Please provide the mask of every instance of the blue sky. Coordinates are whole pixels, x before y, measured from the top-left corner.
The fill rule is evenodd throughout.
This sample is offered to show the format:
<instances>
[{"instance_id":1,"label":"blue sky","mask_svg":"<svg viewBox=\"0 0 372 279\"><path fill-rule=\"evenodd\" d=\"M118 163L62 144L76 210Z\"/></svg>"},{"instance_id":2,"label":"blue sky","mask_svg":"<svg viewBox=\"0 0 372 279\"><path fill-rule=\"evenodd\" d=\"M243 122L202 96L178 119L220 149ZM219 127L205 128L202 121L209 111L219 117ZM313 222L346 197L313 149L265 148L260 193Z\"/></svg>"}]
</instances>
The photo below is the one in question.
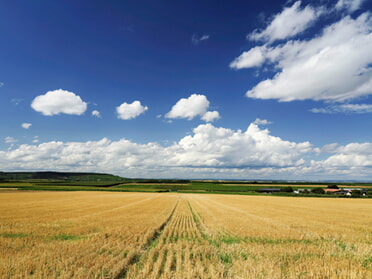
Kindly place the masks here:
<instances>
[{"instance_id":1,"label":"blue sky","mask_svg":"<svg viewBox=\"0 0 372 279\"><path fill-rule=\"evenodd\" d=\"M372 14L372 2L362 0L292 1L26 1L2 1L0 13L0 32L2 40L0 47L0 169L4 171L38 171L42 170L107 172L129 177L194 178L341 180L345 179L372 180Z\"/></svg>"}]
</instances>

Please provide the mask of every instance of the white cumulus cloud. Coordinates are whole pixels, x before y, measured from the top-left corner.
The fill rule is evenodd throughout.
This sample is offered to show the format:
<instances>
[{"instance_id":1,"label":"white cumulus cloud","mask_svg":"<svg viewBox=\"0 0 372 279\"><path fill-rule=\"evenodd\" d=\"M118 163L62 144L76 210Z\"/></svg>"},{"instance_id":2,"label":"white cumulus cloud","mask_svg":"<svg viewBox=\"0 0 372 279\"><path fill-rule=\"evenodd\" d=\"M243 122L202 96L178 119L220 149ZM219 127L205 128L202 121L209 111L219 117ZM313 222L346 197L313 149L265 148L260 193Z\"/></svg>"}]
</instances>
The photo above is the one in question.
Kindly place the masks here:
<instances>
[{"instance_id":1,"label":"white cumulus cloud","mask_svg":"<svg viewBox=\"0 0 372 279\"><path fill-rule=\"evenodd\" d=\"M99 111L97 110L93 110L91 114L92 114L92 116L99 118L101 117L101 115Z\"/></svg>"},{"instance_id":2,"label":"white cumulus cloud","mask_svg":"<svg viewBox=\"0 0 372 279\"><path fill-rule=\"evenodd\" d=\"M124 139L117 141L112 141L106 138L99 141L77 142L69 142L53 141L34 145L22 144L18 148L7 151L0 151L0 168L5 169L13 168L34 170L36 165L38 169L69 170L84 170L117 173L122 173L137 171L137 177L142 172L142 177L156 169L164 174L174 168L215 168L223 173L225 169L238 168L265 168L270 167L279 168L303 165L302 155L313 151L312 145L308 142L298 143L286 141L271 135L268 130L262 130L256 124L251 124L245 132L216 127L210 124L204 124L195 128L192 135L185 137L168 147L164 147L156 143L139 144ZM172 172L166 175L172 176Z\"/></svg>"},{"instance_id":3,"label":"white cumulus cloud","mask_svg":"<svg viewBox=\"0 0 372 279\"><path fill-rule=\"evenodd\" d=\"M32 125L31 123L23 123L22 122L21 127L25 129L29 129Z\"/></svg>"},{"instance_id":4,"label":"white cumulus cloud","mask_svg":"<svg viewBox=\"0 0 372 279\"><path fill-rule=\"evenodd\" d=\"M186 98L182 98L172 107L171 111L166 114L165 117L168 118L186 118L190 120L197 116L202 116L206 113L210 103L209 102L206 97L206 96L198 94L192 94L190 97Z\"/></svg>"},{"instance_id":5,"label":"white cumulus cloud","mask_svg":"<svg viewBox=\"0 0 372 279\"><path fill-rule=\"evenodd\" d=\"M256 118L254 122L253 123L257 125L268 125L272 123L272 122L269 121L265 119Z\"/></svg>"},{"instance_id":6,"label":"white cumulus cloud","mask_svg":"<svg viewBox=\"0 0 372 279\"><path fill-rule=\"evenodd\" d=\"M262 31L255 30L255 31L247 36L250 40L271 42L292 37L302 32L308 28L319 16L323 12L322 9L317 9L307 5L304 9L300 7L302 1L296 1L291 7L287 7L280 13L274 16L274 18L267 28Z\"/></svg>"},{"instance_id":7,"label":"white cumulus cloud","mask_svg":"<svg viewBox=\"0 0 372 279\"><path fill-rule=\"evenodd\" d=\"M219 111L207 111L209 107L210 103L205 95L197 94L193 94L187 98L181 98L164 117L174 119L178 118L182 118L186 119L191 120L197 116L201 117L201 119L207 122L211 122L220 118Z\"/></svg>"},{"instance_id":8,"label":"white cumulus cloud","mask_svg":"<svg viewBox=\"0 0 372 279\"><path fill-rule=\"evenodd\" d=\"M149 109L148 108L147 106L142 106L140 101L135 101L130 104L125 102L116 108L116 111L119 119L127 120L132 119L137 117Z\"/></svg>"},{"instance_id":9,"label":"white cumulus cloud","mask_svg":"<svg viewBox=\"0 0 372 279\"><path fill-rule=\"evenodd\" d=\"M351 143L344 146L338 146L334 145L328 148L330 152L334 153L334 154L322 161L311 161L311 168L313 171L318 170L335 174L342 175L348 177L352 176L356 177L360 176L361 177L365 176L371 179L370 172L372 165L372 143Z\"/></svg>"},{"instance_id":10,"label":"white cumulus cloud","mask_svg":"<svg viewBox=\"0 0 372 279\"><path fill-rule=\"evenodd\" d=\"M131 177L139 177L222 178L253 178L260 177L265 178L302 179L306 177L323 179L328 178L359 178L372 179L370 170L372 166L372 143L352 143L342 146L335 144L324 146L321 151L325 158L316 162L311 156L318 154L320 148L314 148L310 142L294 142L272 135L268 129L263 129L252 122L245 131L213 126L212 124L205 124L197 126L190 135L183 137L177 142L165 147L155 142L140 144L124 139L114 141L104 138L98 141L74 142L51 141L38 144L22 144L17 147L0 152L0 170L45 170L106 172ZM6 141L11 144L17 141L9 136Z\"/></svg>"},{"instance_id":11,"label":"white cumulus cloud","mask_svg":"<svg viewBox=\"0 0 372 279\"><path fill-rule=\"evenodd\" d=\"M203 124L194 129L194 134L181 139L177 145L171 147L174 151L174 156L171 161L177 165L190 166L207 166L231 168L232 167L285 167L302 164L304 162L301 158L301 154L312 152L312 146L309 142L297 143L286 141L271 135L268 130L263 130L254 124L250 124L246 131L236 130L215 127L210 124Z\"/></svg>"},{"instance_id":12,"label":"white cumulus cloud","mask_svg":"<svg viewBox=\"0 0 372 279\"><path fill-rule=\"evenodd\" d=\"M34 110L43 114L47 116L57 115L63 113L63 114L80 115L86 111L87 107L87 103L85 102L77 95L75 93L60 89L52 91L49 91L43 95L38 96L32 101L31 106Z\"/></svg>"},{"instance_id":13,"label":"white cumulus cloud","mask_svg":"<svg viewBox=\"0 0 372 279\"><path fill-rule=\"evenodd\" d=\"M218 119L220 119L220 116L218 111L208 111L200 118L203 120L207 122L212 122Z\"/></svg>"},{"instance_id":14,"label":"white cumulus cloud","mask_svg":"<svg viewBox=\"0 0 372 279\"><path fill-rule=\"evenodd\" d=\"M257 66L261 66L265 62L272 64L276 73L273 78L264 80L260 82L246 93L246 97L262 99L276 99L283 101L303 100L307 99L333 101L342 101L372 94L372 52L372 18L370 13L366 12L355 19L347 16L325 28L320 35L309 40L302 40L291 41L274 47L266 46L257 47L242 54L231 63L231 67L238 69ZM257 59L257 53L266 59Z\"/></svg>"}]
</instances>

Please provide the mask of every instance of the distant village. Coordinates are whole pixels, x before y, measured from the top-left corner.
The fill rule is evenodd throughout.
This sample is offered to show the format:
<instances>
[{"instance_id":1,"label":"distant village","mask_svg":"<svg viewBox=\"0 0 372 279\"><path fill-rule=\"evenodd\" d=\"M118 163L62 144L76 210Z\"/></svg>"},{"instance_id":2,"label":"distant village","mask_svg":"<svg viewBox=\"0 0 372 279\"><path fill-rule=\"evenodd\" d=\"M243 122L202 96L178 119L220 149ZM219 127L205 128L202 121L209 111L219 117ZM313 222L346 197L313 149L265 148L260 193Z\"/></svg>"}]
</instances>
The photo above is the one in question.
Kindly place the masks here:
<instances>
[{"instance_id":1,"label":"distant village","mask_svg":"<svg viewBox=\"0 0 372 279\"><path fill-rule=\"evenodd\" d=\"M317 187L312 189L308 188L299 189L295 190L291 187L288 187L284 189L282 188L261 188L256 190L256 192L270 194L274 193L283 192L298 194L310 194L308 193L317 194L339 195L350 196L367 196L368 194L368 189L360 188L341 188L337 185L333 184L334 185L328 185L327 188Z\"/></svg>"}]
</instances>

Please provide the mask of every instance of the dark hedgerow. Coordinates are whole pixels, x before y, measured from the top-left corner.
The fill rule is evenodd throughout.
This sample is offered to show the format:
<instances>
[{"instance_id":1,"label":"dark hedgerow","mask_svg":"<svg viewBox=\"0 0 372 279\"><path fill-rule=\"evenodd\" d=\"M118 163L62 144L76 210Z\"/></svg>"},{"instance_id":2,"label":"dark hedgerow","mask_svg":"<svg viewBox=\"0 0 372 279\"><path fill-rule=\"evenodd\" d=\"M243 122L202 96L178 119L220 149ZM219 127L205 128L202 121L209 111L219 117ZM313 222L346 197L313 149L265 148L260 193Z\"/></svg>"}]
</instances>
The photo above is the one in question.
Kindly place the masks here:
<instances>
[{"instance_id":1,"label":"dark hedgerow","mask_svg":"<svg viewBox=\"0 0 372 279\"><path fill-rule=\"evenodd\" d=\"M317 187L315 188L314 188L310 191L313 193L320 194L324 194L325 192L323 188Z\"/></svg>"}]
</instances>

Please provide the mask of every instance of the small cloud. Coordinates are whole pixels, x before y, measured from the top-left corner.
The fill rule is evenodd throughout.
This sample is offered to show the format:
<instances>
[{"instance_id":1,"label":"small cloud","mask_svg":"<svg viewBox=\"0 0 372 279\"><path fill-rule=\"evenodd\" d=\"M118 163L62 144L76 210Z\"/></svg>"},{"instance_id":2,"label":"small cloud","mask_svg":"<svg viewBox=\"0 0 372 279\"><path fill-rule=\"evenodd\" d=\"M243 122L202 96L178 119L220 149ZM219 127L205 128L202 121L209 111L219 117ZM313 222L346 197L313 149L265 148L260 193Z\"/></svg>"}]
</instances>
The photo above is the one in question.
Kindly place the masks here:
<instances>
[{"instance_id":1,"label":"small cloud","mask_svg":"<svg viewBox=\"0 0 372 279\"><path fill-rule=\"evenodd\" d=\"M4 86L4 83L2 82L0 82L0 87Z\"/></svg>"},{"instance_id":2,"label":"small cloud","mask_svg":"<svg viewBox=\"0 0 372 279\"><path fill-rule=\"evenodd\" d=\"M365 0L339 0L336 4L335 6L336 10L346 10L350 13L351 13L359 9Z\"/></svg>"},{"instance_id":3,"label":"small cloud","mask_svg":"<svg viewBox=\"0 0 372 279\"><path fill-rule=\"evenodd\" d=\"M34 136L34 139L31 141L34 143L38 143L39 141L39 137L38 136Z\"/></svg>"},{"instance_id":4,"label":"small cloud","mask_svg":"<svg viewBox=\"0 0 372 279\"><path fill-rule=\"evenodd\" d=\"M180 118L186 118L191 121L194 117L198 116L202 116L206 113L209 106L209 102L206 97L206 96L198 94L193 94L187 98L181 98L172 108L165 116L167 118L173 118L171 119Z\"/></svg>"},{"instance_id":5,"label":"small cloud","mask_svg":"<svg viewBox=\"0 0 372 279\"><path fill-rule=\"evenodd\" d=\"M206 34L205 34L200 37L195 33L194 33L191 40L194 45L198 45L200 42L208 40L210 37L210 35Z\"/></svg>"},{"instance_id":6,"label":"small cloud","mask_svg":"<svg viewBox=\"0 0 372 279\"><path fill-rule=\"evenodd\" d=\"M16 143L18 140L12 137L7 137L4 139L5 143L12 144Z\"/></svg>"},{"instance_id":7,"label":"small cloud","mask_svg":"<svg viewBox=\"0 0 372 279\"><path fill-rule=\"evenodd\" d=\"M73 115L81 115L86 111L87 107L87 103L82 101L82 99L77 95L75 93L60 89L52 91L49 91L45 94L36 97L31 104L31 106L35 111L40 112L44 115L49 116L61 114L61 113Z\"/></svg>"},{"instance_id":8,"label":"small cloud","mask_svg":"<svg viewBox=\"0 0 372 279\"><path fill-rule=\"evenodd\" d=\"M340 105L340 107L343 112L356 113L372 113L372 105L370 104L342 104L344 105Z\"/></svg>"},{"instance_id":9,"label":"small cloud","mask_svg":"<svg viewBox=\"0 0 372 279\"><path fill-rule=\"evenodd\" d=\"M310 5L303 8L300 7L302 1L296 1L291 7L287 7L280 13L275 15L271 23L267 26L265 30L261 31L256 30L252 33L247 36L248 39L255 41L265 41L271 43L276 40L280 40L292 37L302 32L308 28L323 12L322 8L317 9L310 6Z\"/></svg>"},{"instance_id":10,"label":"small cloud","mask_svg":"<svg viewBox=\"0 0 372 279\"><path fill-rule=\"evenodd\" d=\"M32 125L31 123L23 123L22 122L21 127L25 129L29 129Z\"/></svg>"},{"instance_id":11,"label":"small cloud","mask_svg":"<svg viewBox=\"0 0 372 279\"><path fill-rule=\"evenodd\" d=\"M330 108L332 107L328 107L326 108L314 108L310 110L311 112L316 113L331 114L335 113L336 112L332 109Z\"/></svg>"},{"instance_id":12,"label":"small cloud","mask_svg":"<svg viewBox=\"0 0 372 279\"><path fill-rule=\"evenodd\" d=\"M332 114L339 113L344 113L348 114L355 113L357 114L372 113L372 105L370 104L344 104L342 105L338 105L330 106L323 108L314 108L310 110L311 112L316 113Z\"/></svg>"},{"instance_id":13,"label":"small cloud","mask_svg":"<svg viewBox=\"0 0 372 279\"><path fill-rule=\"evenodd\" d=\"M256 67L260 66L265 62L266 58L265 56L267 51L265 46L258 46L253 48L248 51L243 52L240 56L234 59L235 60L230 63L230 68L237 69L235 70L246 68Z\"/></svg>"},{"instance_id":14,"label":"small cloud","mask_svg":"<svg viewBox=\"0 0 372 279\"><path fill-rule=\"evenodd\" d=\"M208 40L210 36L211 35L203 35L200 39L200 41Z\"/></svg>"},{"instance_id":15,"label":"small cloud","mask_svg":"<svg viewBox=\"0 0 372 279\"><path fill-rule=\"evenodd\" d=\"M97 110L93 110L91 114L92 114L92 116L99 118L101 118L101 115L99 111Z\"/></svg>"},{"instance_id":16,"label":"small cloud","mask_svg":"<svg viewBox=\"0 0 372 279\"><path fill-rule=\"evenodd\" d=\"M265 119L256 118L254 122L253 123L257 125L268 125L273 123Z\"/></svg>"},{"instance_id":17,"label":"small cloud","mask_svg":"<svg viewBox=\"0 0 372 279\"><path fill-rule=\"evenodd\" d=\"M129 104L125 102L116 108L116 110L119 119L127 120L132 119L137 117L149 109L148 108L147 106L142 106L140 102L141 101L134 101L133 103Z\"/></svg>"},{"instance_id":18,"label":"small cloud","mask_svg":"<svg viewBox=\"0 0 372 279\"><path fill-rule=\"evenodd\" d=\"M216 120L220 119L220 116L218 111L208 111L200 118L203 120L207 122L212 122Z\"/></svg>"},{"instance_id":19,"label":"small cloud","mask_svg":"<svg viewBox=\"0 0 372 279\"><path fill-rule=\"evenodd\" d=\"M201 119L207 122L211 122L220 118L219 111L207 111L210 104L208 100L205 95L197 94L193 94L186 98L181 98L164 117L172 119L181 118L191 120L197 116L200 116Z\"/></svg>"}]
</instances>

